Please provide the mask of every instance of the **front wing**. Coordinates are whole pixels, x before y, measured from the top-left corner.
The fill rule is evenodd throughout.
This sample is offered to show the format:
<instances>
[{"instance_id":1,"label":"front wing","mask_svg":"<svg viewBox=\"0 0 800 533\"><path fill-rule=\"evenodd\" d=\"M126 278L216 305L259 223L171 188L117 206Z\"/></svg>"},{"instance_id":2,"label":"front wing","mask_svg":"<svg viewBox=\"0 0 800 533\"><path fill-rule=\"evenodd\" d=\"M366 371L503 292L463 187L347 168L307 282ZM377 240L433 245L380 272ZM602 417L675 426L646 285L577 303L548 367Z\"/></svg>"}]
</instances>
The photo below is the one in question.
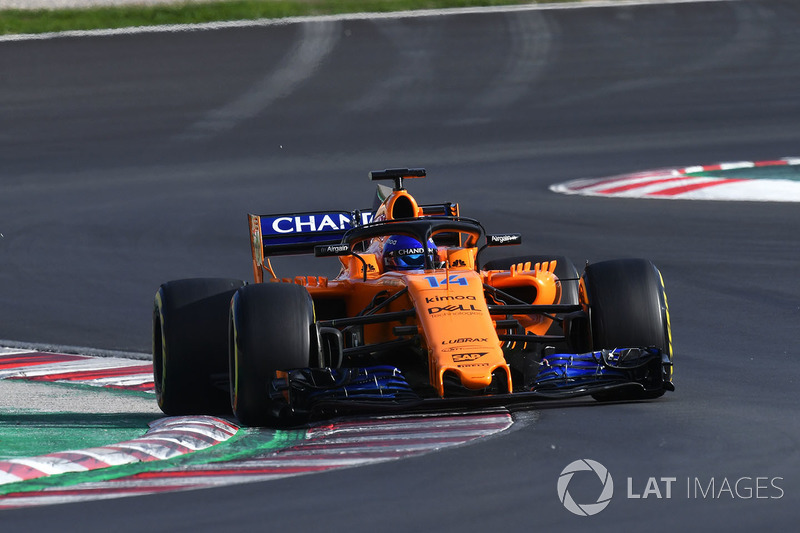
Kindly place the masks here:
<instances>
[{"instance_id":1,"label":"front wing","mask_svg":"<svg viewBox=\"0 0 800 533\"><path fill-rule=\"evenodd\" d=\"M423 397L414 391L398 368L386 365L357 368L322 369L307 368L294 370L273 381L270 392L272 400L285 404L295 416L307 416L313 418L352 413L441 409L469 404L492 405L507 405L549 400L562 400L591 395L598 399L644 399L657 397L674 387L666 377L671 363L666 355L656 348L622 348L578 354L552 354L543 358L538 373L528 386L511 394L490 394L453 398Z\"/></svg>"}]
</instances>

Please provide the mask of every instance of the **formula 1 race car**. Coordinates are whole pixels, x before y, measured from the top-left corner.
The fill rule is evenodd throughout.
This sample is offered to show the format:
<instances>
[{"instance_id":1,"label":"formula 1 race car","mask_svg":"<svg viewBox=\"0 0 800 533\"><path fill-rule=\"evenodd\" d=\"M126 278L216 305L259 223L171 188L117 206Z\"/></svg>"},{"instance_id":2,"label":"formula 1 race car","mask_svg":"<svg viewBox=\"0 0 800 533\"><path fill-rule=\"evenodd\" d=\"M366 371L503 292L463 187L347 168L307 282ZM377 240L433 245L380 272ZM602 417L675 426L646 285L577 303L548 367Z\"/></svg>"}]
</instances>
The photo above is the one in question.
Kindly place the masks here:
<instances>
[{"instance_id":1,"label":"formula 1 race car","mask_svg":"<svg viewBox=\"0 0 800 533\"><path fill-rule=\"evenodd\" d=\"M371 172L370 179L393 181L393 187L378 184L378 200L371 210L248 215L255 283L212 278L176 280L163 284L156 293L153 320L153 360L157 402L165 414L232 413L246 426L282 425L349 412L426 409L473 403L505 404L591 395L599 401L657 398L672 389L672 352L669 314L661 274L650 261L638 259L613 260L587 265L581 276L567 257L536 255L479 262L485 248L520 244L520 233L488 234L477 220L461 217L457 203L422 205L403 187L405 179L425 177L424 169L391 169ZM269 260L273 256L312 253L318 257L337 257L342 267L337 277L307 276L279 280Z\"/></svg>"}]
</instances>

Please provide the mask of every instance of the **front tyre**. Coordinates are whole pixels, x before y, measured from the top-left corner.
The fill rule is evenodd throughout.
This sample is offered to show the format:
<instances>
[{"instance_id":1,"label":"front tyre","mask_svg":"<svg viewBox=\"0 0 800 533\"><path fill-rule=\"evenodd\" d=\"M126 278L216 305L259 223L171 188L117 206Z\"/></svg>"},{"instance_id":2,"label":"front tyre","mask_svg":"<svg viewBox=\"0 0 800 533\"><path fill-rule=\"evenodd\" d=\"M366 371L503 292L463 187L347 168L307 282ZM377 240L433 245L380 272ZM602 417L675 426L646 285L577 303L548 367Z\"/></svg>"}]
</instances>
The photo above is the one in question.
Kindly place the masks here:
<instances>
[{"instance_id":1,"label":"front tyre","mask_svg":"<svg viewBox=\"0 0 800 533\"><path fill-rule=\"evenodd\" d=\"M666 387L671 382L672 341L668 307L662 276L652 262L641 259L625 259L600 262L587 266L581 281L581 301L588 309L591 332L592 351L630 347L654 347L659 349L665 357L661 376L652 376L653 383L663 382ZM663 395L667 388L649 390L637 397L652 398ZM616 395L609 393L595 396L601 400L620 399Z\"/></svg>"},{"instance_id":2,"label":"front tyre","mask_svg":"<svg viewBox=\"0 0 800 533\"><path fill-rule=\"evenodd\" d=\"M314 323L314 309L311 297L307 290L299 285L280 283L262 283L243 287L236 292L231 302L229 329L229 368L231 402L234 413L241 423L248 426L262 426L280 424L284 415L285 403L270 398L270 386L278 371L309 367L312 345L311 329Z\"/></svg>"},{"instance_id":3,"label":"front tyre","mask_svg":"<svg viewBox=\"0 0 800 533\"><path fill-rule=\"evenodd\" d=\"M231 298L236 290L244 285L243 281L231 279L198 278L172 281L162 284L155 295L153 318L153 337L152 341L154 382L158 405L165 414L172 415L199 414L230 414L230 403L225 381L227 370L227 337L228 315Z\"/></svg>"}]
</instances>

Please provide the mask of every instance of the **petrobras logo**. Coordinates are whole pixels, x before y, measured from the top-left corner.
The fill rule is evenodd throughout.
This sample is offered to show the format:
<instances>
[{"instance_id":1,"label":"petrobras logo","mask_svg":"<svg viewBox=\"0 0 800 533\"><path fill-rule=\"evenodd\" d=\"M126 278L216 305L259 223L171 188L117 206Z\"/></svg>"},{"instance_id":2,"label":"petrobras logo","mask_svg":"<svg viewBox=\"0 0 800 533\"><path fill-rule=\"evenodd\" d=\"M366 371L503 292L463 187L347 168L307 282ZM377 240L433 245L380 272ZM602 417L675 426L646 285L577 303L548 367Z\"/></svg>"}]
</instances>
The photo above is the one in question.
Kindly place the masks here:
<instances>
[{"instance_id":1,"label":"petrobras logo","mask_svg":"<svg viewBox=\"0 0 800 533\"><path fill-rule=\"evenodd\" d=\"M487 235L487 240L490 245L510 245L521 244L522 240L521 234L517 233L507 234Z\"/></svg>"},{"instance_id":2,"label":"petrobras logo","mask_svg":"<svg viewBox=\"0 0 800 533\"><path fill-rule=\"evenodd\" d=\"M353 215L348 212L331 212L329 213L302 213L294 215L266 216L261 216L261 227L264 234L278 235L298 233L311 233L333 231L344 231L353 228ZM366 224L372 220L372 213L361 213L361 223Z\"/></svg>"}]
</instances>

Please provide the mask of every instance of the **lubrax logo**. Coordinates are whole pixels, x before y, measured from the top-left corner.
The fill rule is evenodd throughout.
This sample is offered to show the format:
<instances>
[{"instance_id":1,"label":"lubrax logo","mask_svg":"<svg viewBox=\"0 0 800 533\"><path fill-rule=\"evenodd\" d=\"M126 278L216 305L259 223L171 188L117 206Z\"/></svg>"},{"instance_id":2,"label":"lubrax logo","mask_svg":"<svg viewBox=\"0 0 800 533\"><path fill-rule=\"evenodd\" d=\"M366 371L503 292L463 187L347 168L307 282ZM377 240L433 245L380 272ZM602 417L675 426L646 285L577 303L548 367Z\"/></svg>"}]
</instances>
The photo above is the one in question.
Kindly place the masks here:
<instances>
[{"instance_id":1,"label":"lubrax logo","mask_svg":"<svg viewBox=\"0 0 800 533\"><path fill-rule=\"evenodd\" d=\"M442 345L460 344L469 343L484 343L488 342L488 338L471 338L463 338L453 339L445 341L442 341Z\"/></svg>"},{"instance_id":2,"label":"lubrax logo","mask_svg":"<svg viewBox=\"0 0 800 533\"><path fill-rule=\"evenodd\" d=\"M430 303L444 301L455 301L466 300L475 301L477 297L470 295L455 295L453 296L442 296L426 297L426 303Z\"/></svg>"},{"instance_id":3,"label":"lubrax logo","mask_svg":"<svg viewBox=\"0 0 800 533\"><path fill-rule=\"evenodd\" d=\"M468 305L462 304L458 305L451 305L439 307L432 307L428 308L429 314L433 315L445 312L468 311L472 311L476 312L479 310L472 304Z\"/></svg>"}]
</instances>

